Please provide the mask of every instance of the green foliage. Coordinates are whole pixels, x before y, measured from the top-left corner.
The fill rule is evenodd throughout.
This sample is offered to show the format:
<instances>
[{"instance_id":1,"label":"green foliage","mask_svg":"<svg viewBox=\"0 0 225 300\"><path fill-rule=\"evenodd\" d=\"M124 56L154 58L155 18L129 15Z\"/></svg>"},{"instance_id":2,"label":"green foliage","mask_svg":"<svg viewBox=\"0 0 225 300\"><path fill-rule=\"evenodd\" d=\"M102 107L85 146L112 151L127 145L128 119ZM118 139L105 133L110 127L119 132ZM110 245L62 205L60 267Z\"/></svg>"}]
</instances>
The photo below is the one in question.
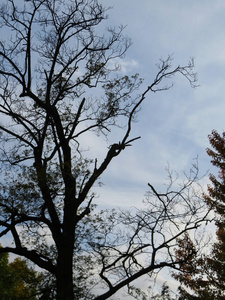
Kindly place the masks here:
<instances>
[{"instance_id":1,"label":"green foliage","mask_svg":"<svg viewBox=\"0 0 225 300\"><path fill-rule=\"evenodd\" d=\"M27 299L34 300L38 298L36 297L37 291L37 287L41 279L39 275L32 269L28 267L26 261L17 258L9 264L9 257L7 253L1 253L0 256L0 300L23 300Z\"/></svg>"}]
</instances>

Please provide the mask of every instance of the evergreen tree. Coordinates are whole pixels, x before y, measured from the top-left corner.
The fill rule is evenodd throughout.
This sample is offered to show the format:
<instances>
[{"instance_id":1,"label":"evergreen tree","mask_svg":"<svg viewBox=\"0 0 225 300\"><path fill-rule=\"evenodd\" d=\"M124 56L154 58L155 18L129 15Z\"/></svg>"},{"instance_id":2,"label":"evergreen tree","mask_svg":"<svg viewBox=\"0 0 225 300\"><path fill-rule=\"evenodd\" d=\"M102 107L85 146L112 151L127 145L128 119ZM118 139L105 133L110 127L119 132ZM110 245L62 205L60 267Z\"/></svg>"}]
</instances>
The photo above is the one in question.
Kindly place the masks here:
<instances>
[{"instance_id":1,"label":"evergreen tree","mask_svg":"<svg viewBox=\"0 0 225 300\"><path fill-rule=\"evenodd\" d=\"M179 300L186 299L199 299L220 300L225 299L225 132L223 132L221 136L215 129L210 136L209 134L209 139L212 149L207 149L207 153L211 158L211 163L218 168L218 176L210 175L211 184L208 188L208 195L204 195L204 198L208 206L215 211L215 224L217 228L216 235L217 239L213 246L209 255L203 255L201 258L191 257L188 264L186 264L182 267L183 273L173 274L174 277L181 282L181 284L191 289L193 293L189 293L183 286L179 287L180 296ZM185 246L181 243L176 253L179 258ZM192 245L191 244L190 240L186 240L185 247Z\"/></svg>"}]
</instances>

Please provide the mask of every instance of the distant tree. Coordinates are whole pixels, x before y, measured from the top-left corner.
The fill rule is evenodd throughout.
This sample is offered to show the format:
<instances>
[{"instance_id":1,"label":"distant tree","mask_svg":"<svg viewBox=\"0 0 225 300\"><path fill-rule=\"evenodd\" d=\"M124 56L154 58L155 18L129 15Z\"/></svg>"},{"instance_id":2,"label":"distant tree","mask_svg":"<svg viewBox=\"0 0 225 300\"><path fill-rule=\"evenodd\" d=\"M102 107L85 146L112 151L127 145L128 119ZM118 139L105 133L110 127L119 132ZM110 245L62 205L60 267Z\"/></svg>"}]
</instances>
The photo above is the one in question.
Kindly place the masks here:
<instances>
[{"instance_id":1,"label":"distant tree","mask_svg":"<svg viewBox=\"0 0 225 300\"><path fill-rule=\"evenodd\" d=\"M184 286L180 288L180 299L204 299L221 300L225 298L225 175L225 132L221 136L215 129L209 137L210 143L213 149L207 149L207 153L212 158L211 163L219 169L219 173L218 176L210 175L210 178L212 185L208 187L208 195L203 196L209 207L214 209L215 213L215 224L217 228L216 235L217 239L209 253L210 254L204 255L200 258L193 260L193 256L187 265L182 266L182 273L178 274L174 274L174 277L180 281ZM179 258L182 254L183 244L177 252ZM193 249L195 246L186 240L184 245L188 245ZM194 291L191 293L185 290L184 285Z\"/></svg>"},{"instance_id":2,"label":"distant tree","mask_svg":"<svg viewBox=\"0 0 225 300\"><path fill-rule=\"evenodd\" d=\"M151 297L151 299L156 300L171 300L173 299L171 295L169 287L166 282L164 282L161 288L161 290L160 294L155 295Z\"/></svg>"},{"instance_id":3,"label":"distant tree","mask_svg":"<svg viewBox=\"0 0 225 300\"><path fill-rule=\"evenodd\" d=\"M97 0L29 0L23 1L10 0L2 2L0 10L0 94L1 166L7 176L1 180L0 193L0 237L11 234L14 245L0 248L0 253L10 252L26 258L46 271L45 279L46 288L52 287L51 293L57 300L88 299L106 299L141 276L147 274L152 275L164 267L179 268L181 260L174 257L173 251L177 238L183 235L186 231L195 230L208 216L203 214L201 199L191 192L193 183L197 180L197 172L193 178L187 177L185 182L176 192L169 187L165 193L158 193L150 183L151 196L148 197L145 210L118 214L112 211L107 215L94 213L93 201L95 197L93 189L111 162L140 137L131 136L133 121L148 93L167 90L172 86L163 82L179 73L186 78L193 87L196 83L196 77L193 71L193 60L185 66L171 67L171 57L165 60L160 60L155 78L142 92L137 92L142 82L138 75L130 76L122 76L118 68L118 58L122 59L130 44L130 40L122 35L123 28L109 28L102 34L98 26L106 17L106 11ZM90 133L108 140L108 145L105 150L105 158L101 159L84 151L87 146L83 141L88 139ZM115 136L112 131L121 127L120 133ZM181 262L185 263L188 257L184 257Z\"/></svg>"},{"instance_id":4,"label":"distant tree","mask_svg":"<svg viewBox=\"0 0 225 300\"><path fill-rule=\"evenodd\" d=\"M137 290L133 289L131 294L135 299L142 300L173 300L177 299L176 294L174 291L171 291L166 281L162 285L160 291L159 289L159 293L154 292L154 291L151 286L147 289L147 292L140 291L142 290ZM136 292L136 296L135 294Z\"/></svg>"},{"instance_id":5,"label":"distant tree","mask_svg":"<svg viewBox=\"0 0 225 300\"><path fill-rule=\"evenodd\" d=\"M28 267L26 261L17 258L10 263L9 262L7 253L1 253L0 256L0 299L5 300L22 300L28 299L33 300L37 299L37 288L40 283L41 278L39 276L36 271Z\"/></svg>"}]
</instances>

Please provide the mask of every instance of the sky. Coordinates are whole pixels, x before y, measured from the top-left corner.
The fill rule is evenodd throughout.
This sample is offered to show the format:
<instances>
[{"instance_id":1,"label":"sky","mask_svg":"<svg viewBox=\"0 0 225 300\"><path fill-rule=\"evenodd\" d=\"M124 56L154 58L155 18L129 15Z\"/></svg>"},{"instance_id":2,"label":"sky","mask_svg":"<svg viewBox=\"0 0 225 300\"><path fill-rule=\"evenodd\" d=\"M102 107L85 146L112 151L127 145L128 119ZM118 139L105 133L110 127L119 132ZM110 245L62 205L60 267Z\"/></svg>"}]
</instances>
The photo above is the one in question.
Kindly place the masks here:
<instances>
[{"instance_id":1,"label":"sky","mask_svg":"<svg viewBox=\"0 0 225 300\"><path fill-rule=\"evenodd\" d=\"M224 114L225 110L225 21L224 17L225 7L225 0L191 0L185 1L173 0L100 0L106 7L113 6L108 12L109 17L104 26L112 26L127 25L123 33L130 37L133 43L122 62L122 73L129 75L139 73L144 80L143 87L140 88L140 93L152 81L157 71L156 65L160 58L166 59L168 55L173 54L173 66L187 64L191 57L195 58L195 70L198 74L199 87L195 89L191 88L187 80L180 76L176 76L173 80L175 84L172 89L155 94L148 94L133 128L131 139L141 135L141 139L134 142L132 147L128 147L120 156L115 158L102 177L103 187L98 191L99 195L95 202L102 208L114 206L127 207L141 205L149 182L158 188L163 188L166 181L166 168L168 163L172 169L180 173L185 170L189 170L195 158L198 157L200 175L208 171L215 172L211 165L205 150L209 146L208 136L214 128L221 133L225 128ZM89 143L93 150L104 155L106 151L94 136L89 136ZM122 139L119 132L112 142L117 142ZM162 282L164 274L159 277ZM207 183L206 177L203 184Z\"/></svg>"},{"instance_id":2,"label":"sky","mask_svg":"<svg viewBox=\"0 0 225 300\"><path fill-rule=\"evenodd\" d=\"M173 54L173 65L185 65L191 57L195 59L195 70L198 74L198 81L199 87L193 89L182 76L177 76L173 79L174 87L168 91L148 95L141 111L138 116L138 122L133 125L133 137L142 136L140 140L135 141L132 146L114 160L105 175L106 188L117 188L116 192L126 193L127 187L131 193L135 193L135 199L139 192L143 194L149 182L159 187L166 178L165 167L169 164L171 168L179 172L190 169L193 159L198 158L200 175L208 171L215 172L210 163L210 159L207 155L205 149L209 147L208 136L214 128L221 133L225 127L224 121L225 101L224 97L225 83L225 49L224 13L225 5L224 1L182 1L178 0L170 1L141 0L137 1L129 0L102 0L105 6L113 6L108 12L109 19L106 24L117 26L121 24L126 25L124 33L132 39L133 44L129 49L122 64L122 71L128 75L139 73L144 80L143 88L151 82L157 71L156 64L160 58L167 58L168 55ZM118 197L114 192L113 197Z\"/></svg>"},{"instance_id":3,"label":"sky","mask_svg":"<svg viewBox=\"0 0 225 300\"><path fill-rule=\"evenodd\" d=\"M177 76L173 79L174 87L168 91L148 95L140 113L138 117L138 122L134 124L131 138L141 135L141 139L134 142L132 147L130 147L114 160L102 177L104 185L96 202L101 206L118 206L126 208L130 206L140 206L149 182L161 190L165 187L167 173L164 168L168 165L179 173L189 170L196 157L198 157L199 171L201 176L208 171L216 174L216 170L212 166L206 152L206 148L209 147L208 136L215 128L220 134L225 128L224 114L225 110L225 21L224 17L225 7L225 2L217 0L213 1L190 0L186 1L175 0L171 1L167 0L102 0L105 6L113 6L108 12L109 18L106 25L126 25L124 33L132 39L133 44L128 51L122 65L122 71L128 75L139 73L144 80L143 88L151 83L157 71L156 64L160 58L167 58L168 55L173 54L173 65L185 65L191 57L195 59L195 70L198 74L198 81L199 87L193 89L183 77ZM172 288L174 283L168 279L166 269L158 276L159 282L168 281ZM205 187L208 182L208 175L201 181ZM95 143L95 147L101 152L101 145ZM119 141L119 135L114 142Z\"/></svg>"}]
</instances>

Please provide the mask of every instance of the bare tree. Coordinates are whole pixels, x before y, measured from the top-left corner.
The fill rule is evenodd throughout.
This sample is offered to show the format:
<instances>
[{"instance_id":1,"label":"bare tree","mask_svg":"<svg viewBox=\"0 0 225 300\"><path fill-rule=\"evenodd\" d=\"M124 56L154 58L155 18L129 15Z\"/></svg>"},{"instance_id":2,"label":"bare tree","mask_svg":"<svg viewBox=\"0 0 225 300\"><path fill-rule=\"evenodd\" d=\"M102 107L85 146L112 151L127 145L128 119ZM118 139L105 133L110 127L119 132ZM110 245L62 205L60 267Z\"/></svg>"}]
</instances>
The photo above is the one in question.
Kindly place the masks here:
<instances>
[{"instance_id":1,"label":"bare tree","mask_svg":"<svg viewBox=\"0 0 225 300\"><path fill-rule=\"evenodd\" d=\"M115 62L117 58L122 58L130 45L130 40L123 36L123 28L109 28L102 35L98 33L98 26L106 17L106 11L97 0L28 0L24 1L8 0L0 6L0 29L2 38L0 44L0 96L1 164L7 175L1 185L0 212L0 237L10 233L15 245L1 248L0 252L9 252L25 257L54 276L56 280L57 299L74 299L79 296L74 295L73 262L79 253L81 237L80 224L86 224L94 196L91 190L113 159L140 137L131 137L132 121L148 93L169 89L162 81L180 73L195 87L197 77L193 71L193 60L185 66L171 67L171 57L160 61L155 79L141 94L136 93L142 81L137 75L121 77ZM123 124L122 138L117 141L109 141L110 145L106 150L105 158L99 162L95 156L92 160L85 158L79 137L91 132L106 137L108 132ZM164 220L174 222L171 214L166 215L170 201L167 204L161 200L161 196L156 194L163 207L163 215L143 214L135 216L136 228L128 243L128 248L125 252L129 262L136 254L148 248L140 241L138 248L133 247L133 241L139 238L139 232L148 224L154 242L155 229L160 227L161 218L165 215ZM108 270L118 262L122 262L121 258L107 264L101 250L103 266L99 276L108 284L110 293L96 299L104 299L132 280L150 271L159 247L164 248L167 237L161 233L161 238L165 240L160 246L152 244L154 250L150 264L142 270L138 263L135 275L132 266L123 270L124 282L114 288L105 274ZM164 265L174 265L174 263L165 262Z\"/></svg>"},{"instance_id":2,"label":"bare tree","mask_svg":"<svg viewBox=\"0 0 225 300\"><path fill-rule=\"evenodd\" d=\"M164 268L169 268L174 271L181 271L186 264L193 262L201 246L201 242L194 239L195 234L202 223L206 222L210 220L210 209L207 208L202 199L202 189L199 182L197 165L194 164L189 175L185 174L185 178L177 184L178 178L173 178L171 173L169 173L169 183L165 192L158 193L152 185L148 184L150 189L147 194L143 209L138 209L134 208L127 212L116 213L112 217L112 212L109 213L102 222L106 226L97 224L91 227L93 231L91 236L96 238L88 241L97 260L101 262L101 268L99 272L101 278L101 282L107 291L94 299L106 299L123 287L127 287L130 294L134 295L138 293L140 300L140 295L146 295L132 285L133 281L143 275L147 275L153 280L160 270ZM182 255L176 255L181 243L183 244ZM189 234L193 236L191 240ZM191 242L192 239L196 241Z\"/></svg>"}]
</instances>

